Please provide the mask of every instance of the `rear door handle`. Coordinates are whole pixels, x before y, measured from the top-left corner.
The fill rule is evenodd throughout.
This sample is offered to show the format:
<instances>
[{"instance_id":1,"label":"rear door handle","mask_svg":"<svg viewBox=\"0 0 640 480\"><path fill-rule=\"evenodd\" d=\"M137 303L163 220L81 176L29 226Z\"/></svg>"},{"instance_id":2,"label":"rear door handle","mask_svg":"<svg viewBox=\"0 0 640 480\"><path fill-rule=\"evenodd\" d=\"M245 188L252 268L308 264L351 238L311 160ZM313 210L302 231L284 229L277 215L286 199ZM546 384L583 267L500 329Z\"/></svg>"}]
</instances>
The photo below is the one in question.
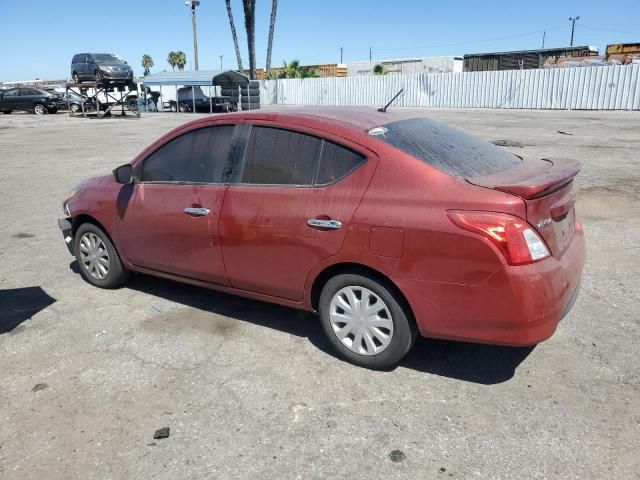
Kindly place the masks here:
<instances>
[{"instance_id":1,"label":"rear door handle","mask_svg":"<svg viewBox=\"0 0 640 480\"><path fill-rule=\"evenodd\" d=\"M315 228L337 229L341 229L342 224L339 220L324 220L312 218L307 221L308 226Z\"/></svg>"},{"instance_id":2,"label":"rear door handle","mask_svg":"<svg viewBox=\"0 0 640 480\"><path fill-rule=\"evenodd\" d=\"M184 209L184 213L191 215L201 216L205 216L209 214L210 212L211 211L207 208L199 207L188 207Z\"/></svg>"}]
</instances>

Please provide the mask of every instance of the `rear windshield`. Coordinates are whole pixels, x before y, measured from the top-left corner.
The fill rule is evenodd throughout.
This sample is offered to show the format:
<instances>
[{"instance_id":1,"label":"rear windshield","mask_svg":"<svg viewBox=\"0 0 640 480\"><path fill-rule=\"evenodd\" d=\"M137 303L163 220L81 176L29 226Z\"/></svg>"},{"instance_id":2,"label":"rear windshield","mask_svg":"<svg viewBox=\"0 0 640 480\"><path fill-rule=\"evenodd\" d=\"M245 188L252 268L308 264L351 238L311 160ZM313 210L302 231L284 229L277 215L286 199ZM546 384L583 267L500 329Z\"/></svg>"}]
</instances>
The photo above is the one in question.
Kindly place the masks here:
<instances>
[{"instance_id":1,"label":"rear windshield","mask_svg":"<svg viewBox=\"0 0 640 480\"><path fill-rule=\"evenodd\" d=\"M464 177L472 177L491 174L512 168L520 163L520 159L516 156L489 143L459 130L426 118L414 118L389 123L369 131L370 135L389 144L450 175Z\"/></svg>"}]
</instances>

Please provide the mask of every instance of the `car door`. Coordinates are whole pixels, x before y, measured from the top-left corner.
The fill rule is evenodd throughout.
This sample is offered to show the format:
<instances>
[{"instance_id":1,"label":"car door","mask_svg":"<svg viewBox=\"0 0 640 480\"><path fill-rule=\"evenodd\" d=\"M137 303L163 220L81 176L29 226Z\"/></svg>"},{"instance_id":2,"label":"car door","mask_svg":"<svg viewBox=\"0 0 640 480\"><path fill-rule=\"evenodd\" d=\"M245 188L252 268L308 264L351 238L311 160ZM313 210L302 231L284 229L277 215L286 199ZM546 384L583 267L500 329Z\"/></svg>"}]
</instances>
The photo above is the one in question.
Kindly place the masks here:
<instances>
[{"instance_id":1,"label":"car door","mask_svg":"<svg viewBox=\"0 0 640 480\"><path fill-rule=\"evenodd\" d=\"M126 207L120 217L118 228L125 256L134 265L153 270L221 284L227 284L221 254L218 231L218 217L227 186L224 181L224 172L228 170L230 148L234 129L234 125L221 125L188 131L164 144L135 166L136 180Z\"/></svg>"},{"instance_id":2,"label":"car door","mask_svg":"<svg viewBox=\"0 0 640 480\"><path fill-rule=\"evenodd\" d=\"M347 148L308 132L304 132L258 125L246 126L246 150L234 176L237 181L230 184L220 215L219 230L227 277L231 285L237 288L297 301L303 298L305 280L313 266L324 259L339 252L352 217L365 191L377 163L373 153Z\"/></svg>"},{"instance_id":3,"label":"car door","mask_svg":"<svg viewBox=\"0 0 640 480\"><path fill-rule=\"evenodd\" d=\"M19 90L20 89L16 88L5 91L2 97L2 109L6 111L15 110L19 110Z\"/></svg>"}]
</instances>

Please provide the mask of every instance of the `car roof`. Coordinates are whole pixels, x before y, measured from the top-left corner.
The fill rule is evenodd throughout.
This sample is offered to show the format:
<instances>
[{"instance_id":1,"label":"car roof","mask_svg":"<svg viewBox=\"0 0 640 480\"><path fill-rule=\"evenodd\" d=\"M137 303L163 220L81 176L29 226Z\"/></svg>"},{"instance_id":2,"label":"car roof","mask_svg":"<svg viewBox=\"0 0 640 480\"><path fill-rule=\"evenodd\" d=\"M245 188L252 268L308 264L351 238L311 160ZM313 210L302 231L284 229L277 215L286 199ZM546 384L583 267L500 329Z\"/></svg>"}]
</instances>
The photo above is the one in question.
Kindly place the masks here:
<instances>
[{"instance_id":1,"label":"car roof","mask_svg":"<svg viewBox=\"0 0 640 480\"><path fill-rule=\"evenodd\" d=\"M376 109L363 107L291 107L271 110L267 109L259 111L249 111L226 114L225 117L234 117L249 120L272 120L296 122L301 120L324 121L335 125L336 123L346 127L358 130L368 130L375 127L406 119L424 115L415 112L399 110L380 112Z\"/></svg>"}]
</instances>

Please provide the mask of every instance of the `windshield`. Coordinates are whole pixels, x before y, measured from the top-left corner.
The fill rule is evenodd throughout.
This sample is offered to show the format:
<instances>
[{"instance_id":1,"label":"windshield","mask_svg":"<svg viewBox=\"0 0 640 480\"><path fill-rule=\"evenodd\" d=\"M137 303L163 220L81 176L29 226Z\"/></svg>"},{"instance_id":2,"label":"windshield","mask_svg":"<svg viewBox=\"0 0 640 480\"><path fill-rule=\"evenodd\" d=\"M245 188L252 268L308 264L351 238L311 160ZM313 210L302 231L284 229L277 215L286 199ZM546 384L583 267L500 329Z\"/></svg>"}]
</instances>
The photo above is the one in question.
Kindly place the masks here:
<instances>
[{"instance_id":1,"label":"windshield","mask_svg":"<svg viewBox=\"0 0 640 480\"><path fill-rule=\"evenodd\" d=\"M124 62L118 55L112 54L92 54L95 63L102 64L124 64Z\"/></svg>"},{"instance_id":2,"label":"windshield","mask_svg":"<svg viewBox=\"0 0 640 480\"><path fill-rule=\"evenodd\" d=\"M512 168L520 163L520 159L513 154L499 148L490 143L475 137L455 128L431 120L427 118L414 118L393 122L370 130L370 135L450 175L464 177L471 177L491 174Z\"/></svg>"}]
</instances>

